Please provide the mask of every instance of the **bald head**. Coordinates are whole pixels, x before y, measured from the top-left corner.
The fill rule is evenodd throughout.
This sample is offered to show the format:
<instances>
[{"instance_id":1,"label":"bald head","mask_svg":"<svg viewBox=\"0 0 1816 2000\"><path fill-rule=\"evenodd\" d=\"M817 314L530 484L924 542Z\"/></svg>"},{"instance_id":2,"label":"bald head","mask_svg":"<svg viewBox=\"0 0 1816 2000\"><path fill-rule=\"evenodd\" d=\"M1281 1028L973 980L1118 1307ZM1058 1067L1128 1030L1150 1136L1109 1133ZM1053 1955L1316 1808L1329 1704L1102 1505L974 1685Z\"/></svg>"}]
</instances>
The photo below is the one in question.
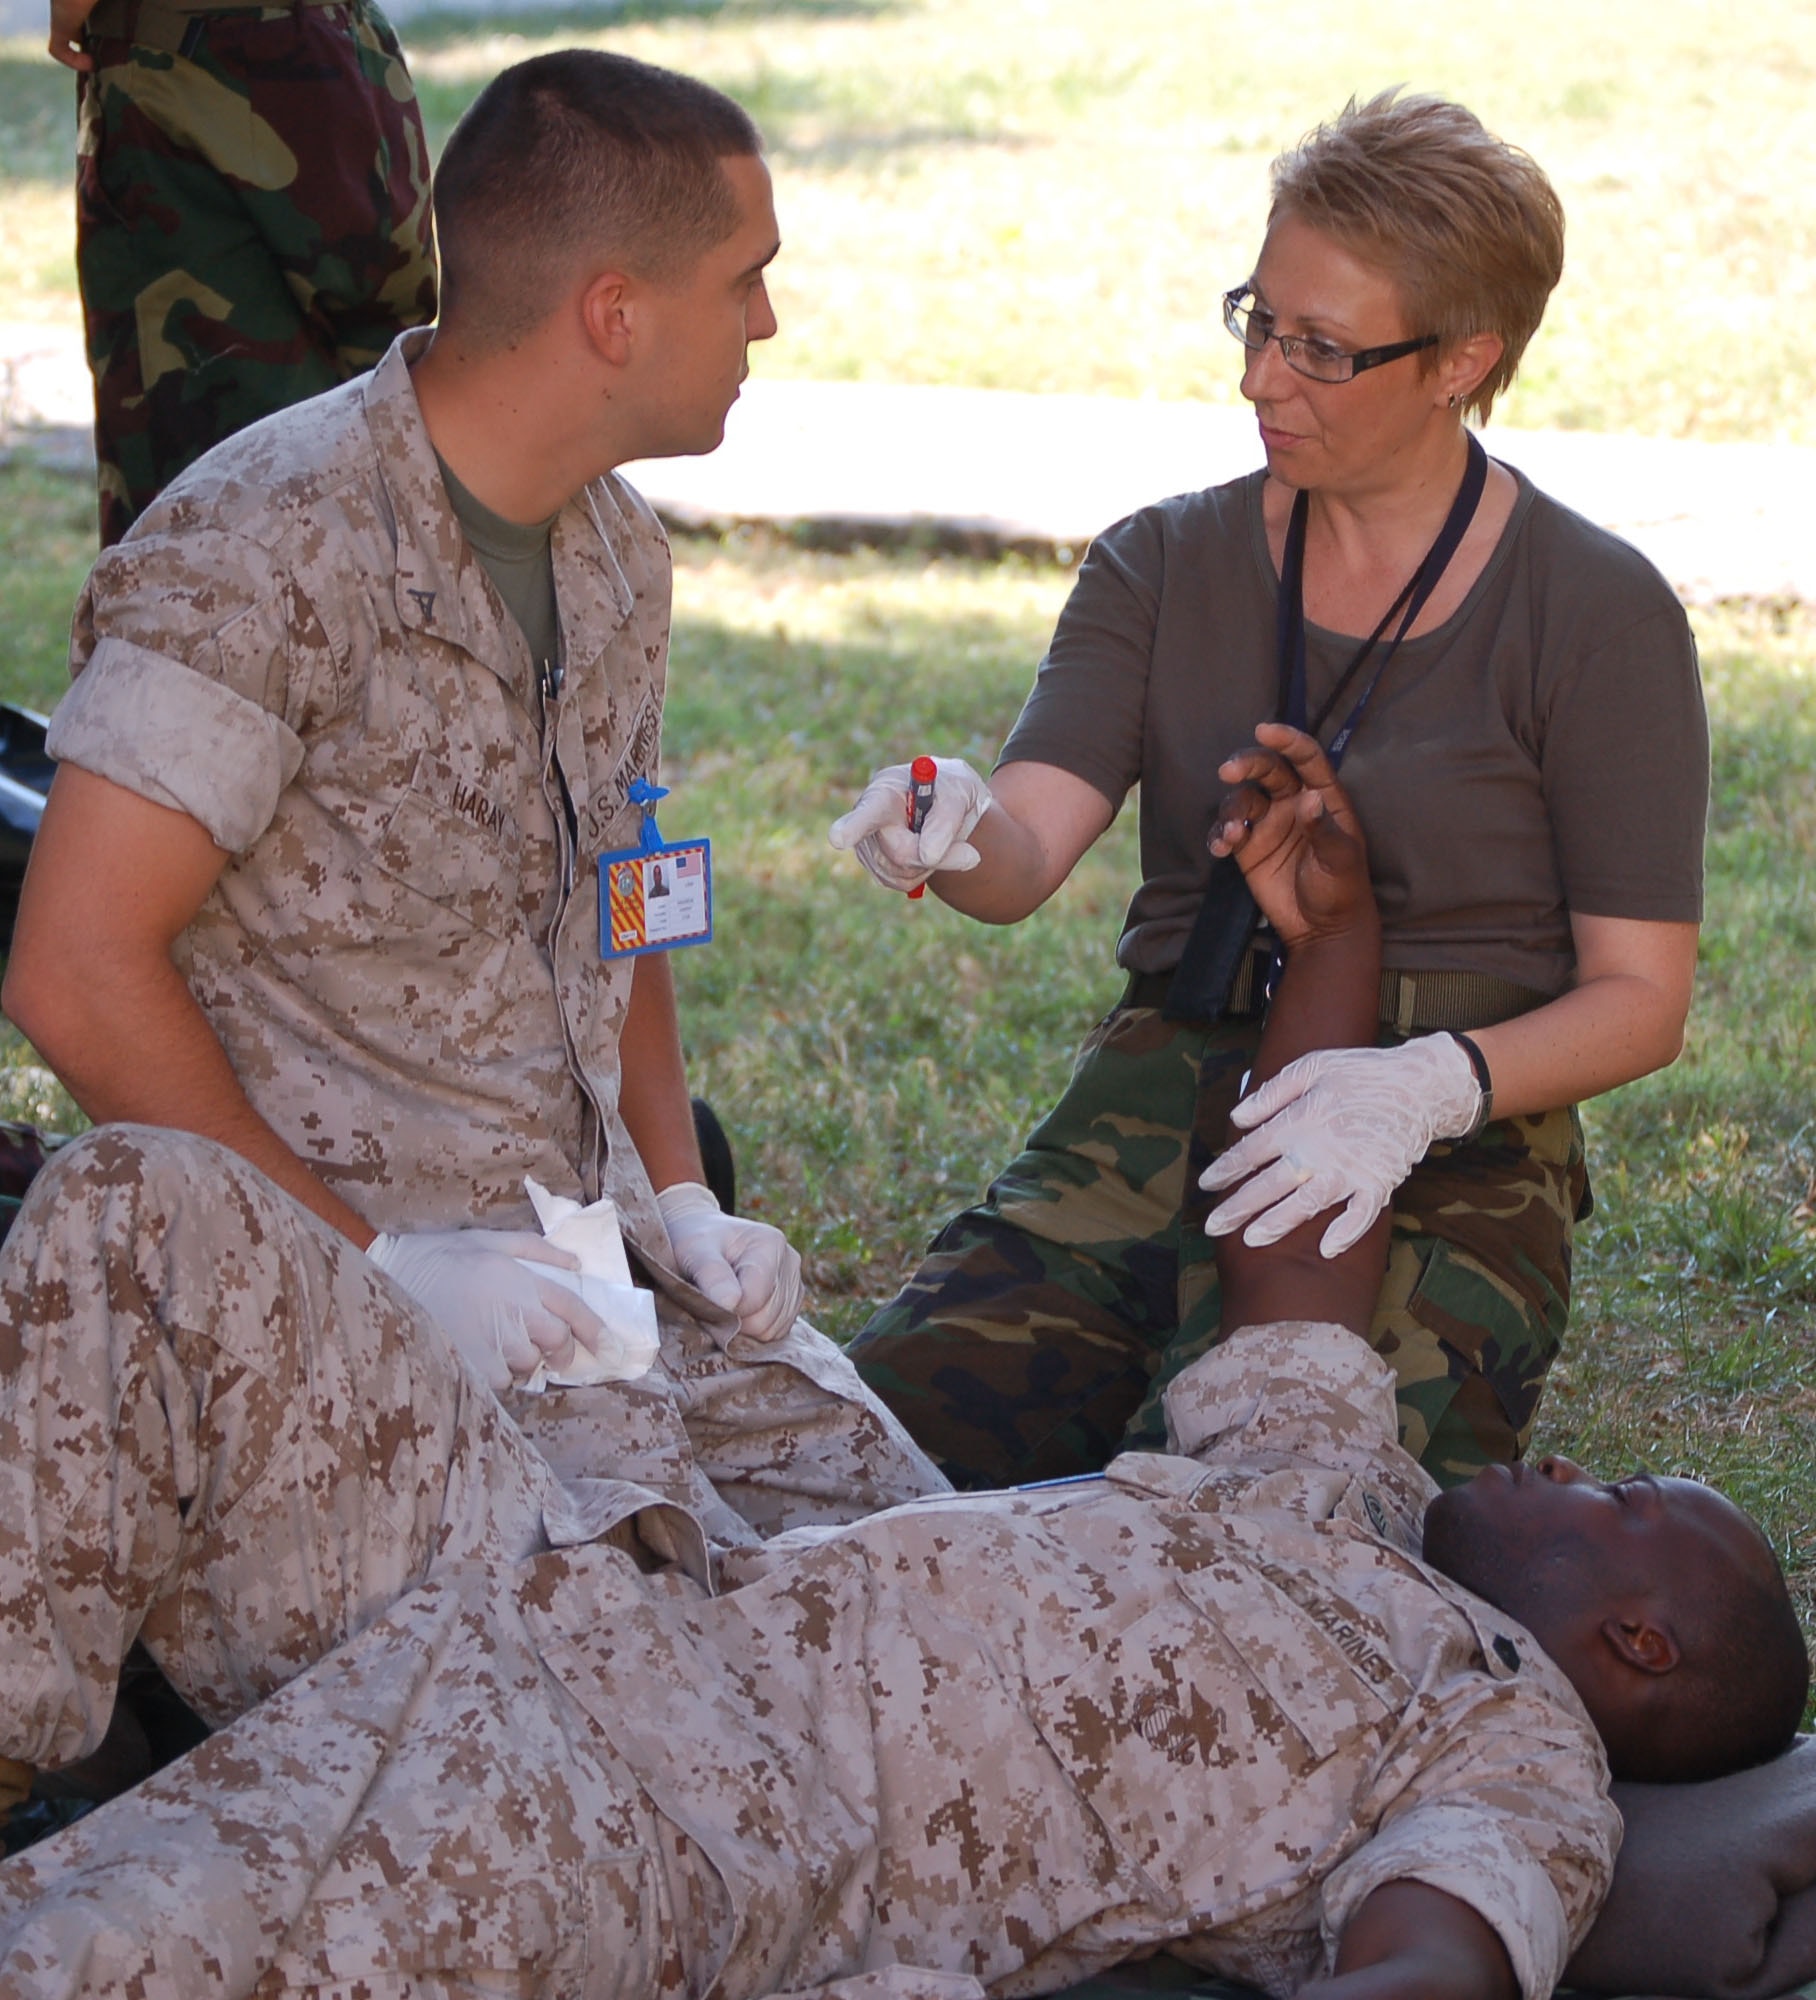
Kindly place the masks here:
<instances>
[{"instance_id":1,"label":"bald head","mask_svg":"<svg viewBox=\"0 0 1816 2000\"><path fill-rule=\"evenodd\" d=\"M1424 1553L1431 1565L1524 1624L1571 1679L1605 1740L1616 1777L1648 1782L1683 1782L1714 1777L1764 1761L1788 1747L1801 1718L1810 1682L1809 1661L1780 1566L1751 1518L1713 1489L1694 1481L1637 1475L1614 1483L1596 1480L1565 1458L1551 1457L1529 1464L1490 1468L1467 1485L1437 1497L1426 1514Z\"/></svg>"}]
</instances>

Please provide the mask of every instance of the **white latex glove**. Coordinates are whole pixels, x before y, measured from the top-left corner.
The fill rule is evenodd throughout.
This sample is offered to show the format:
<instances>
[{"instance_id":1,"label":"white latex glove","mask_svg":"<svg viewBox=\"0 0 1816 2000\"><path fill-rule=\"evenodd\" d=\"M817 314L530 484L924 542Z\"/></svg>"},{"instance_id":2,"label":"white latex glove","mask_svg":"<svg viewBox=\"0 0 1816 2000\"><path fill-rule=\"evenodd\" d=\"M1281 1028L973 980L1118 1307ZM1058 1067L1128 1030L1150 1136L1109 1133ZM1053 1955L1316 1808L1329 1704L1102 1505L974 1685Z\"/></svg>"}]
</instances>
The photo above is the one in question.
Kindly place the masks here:
<instances>
[{"instance_id":1,"label":"white latex glove","mask_svg":"<svg viewBox=\"0 0 1816 2000\"><path fill-rule=\"evenodd\" d=\"M365 1254L430 1313L455 1347L497 1394L509 1388L514 1379L528 1378L545 1359L559 1369L571 1362L576 1344L596 1354L603 1330L599 1317L572 1291L525 1268L525 1262L578 1271L578 1259L533 1232L476 1229L377 1235Z\"/></svg>"},{"instance_id":2,"label":"white latex glove","mask_svg":"<svg viewBox=\"0 0 1816 2000\"><path fill-rule=\"evenodd\" d=\"M1480 1108L1481 1089L1465 1049L1448 1034L1431 1034L1394 1047L1320 1051L1298 1058L1234 1108L1232 1122L1247 1132L1203 1172L1199 1186L1210 1191L1248 1182L1210 1212L1206 1234L1224 1235L1243 1228L1243 1242L1258 1248L1281 1240L1289 1231L1339 1203L1346 1206L1322 1234L1320 1254L1330 1258L1357 1243L1434 1140L1462 1135L1472 1128Z\"/></svg>"},{"instance_id":3,"label":"white latex glove","mask_svg":"<svg viewBox=\"0 0 1816 2000\"><path fill-rule=\"evenodd\" d=\"M656 1199L673 1248L677 1271L715 1303L740 1316L740 1331L759 1341L772 1341L786 1332L799 1314L804 1294L800 1257L779 1229L722 1212L713 1194L701 1183L681 1182L658 1191Z\"/></svg>"},{"instance_id":4,"label":"white latex glove","mask_svg":"<svg viewBox=\"0 0 1816 2000\"><path fill-rule=\"evenodd\" d=\"M967 838L992 801L986 781L961 759L937 758L933 804L918 835L908 829L907 815L911 767L908 763L888 765L875 772L853 809L834 822L827 837L834 848L852 851L883 887L905 892L918 886L937 870L964 872L976 867L981 857Z\"/></svg>"}]
</instances>

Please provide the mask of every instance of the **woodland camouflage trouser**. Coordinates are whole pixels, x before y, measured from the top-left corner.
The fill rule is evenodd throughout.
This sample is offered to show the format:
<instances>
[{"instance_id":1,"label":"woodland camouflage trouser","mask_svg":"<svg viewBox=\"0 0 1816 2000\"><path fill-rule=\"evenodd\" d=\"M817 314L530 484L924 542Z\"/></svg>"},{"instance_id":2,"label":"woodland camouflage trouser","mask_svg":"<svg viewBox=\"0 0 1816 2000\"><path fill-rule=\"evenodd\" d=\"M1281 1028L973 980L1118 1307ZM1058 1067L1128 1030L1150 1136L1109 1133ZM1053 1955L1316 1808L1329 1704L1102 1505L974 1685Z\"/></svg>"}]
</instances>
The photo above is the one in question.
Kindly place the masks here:
<instances>
[{"instance_id":1,"label":"woodland camouflage trouser","mask_svg":"<svg viewBox=\"0 0 1816 2000\"><path fill-rule=\"evenodd\" d=\"M920 1268L850 1347L861 1374L958 1486L1011 1484L1096 1469L1120 1450L1164 1443L1163 1388L1219 1338L1219 1285L1197 1176L1221 1145L1229 1111L1259 1041L1259 1023L1173 1024L1150 1007L1118 1007L1085 1041L1068 1091L985 1195L938 1234ZM1397 1374L1402 1443L1444 1484L1522 1452L1567 1319L1573 1221L1588 1208L1580 1125L1572 1109L1497 1121L1467 1144L1436 1144L1396 1193L1388 1268L1369 1337Z\"/></svg>"},{"instance_id":2,"label":"woodland camouflage trouser","mask_svg":"<svg viewBox=\"0 0 1816 2000\"><path fill-rule=\"evenodd\" d=\"M393 32L371 0L184 15L154 0L103 0L88 35L97 68L80 79L77 254L95 396L102 545L115 543L162 488L211 446L257 419L322 391L374 365L399 332L435 316L435 283L427 146L409 75Z\"/></svg>"}]
</instances>

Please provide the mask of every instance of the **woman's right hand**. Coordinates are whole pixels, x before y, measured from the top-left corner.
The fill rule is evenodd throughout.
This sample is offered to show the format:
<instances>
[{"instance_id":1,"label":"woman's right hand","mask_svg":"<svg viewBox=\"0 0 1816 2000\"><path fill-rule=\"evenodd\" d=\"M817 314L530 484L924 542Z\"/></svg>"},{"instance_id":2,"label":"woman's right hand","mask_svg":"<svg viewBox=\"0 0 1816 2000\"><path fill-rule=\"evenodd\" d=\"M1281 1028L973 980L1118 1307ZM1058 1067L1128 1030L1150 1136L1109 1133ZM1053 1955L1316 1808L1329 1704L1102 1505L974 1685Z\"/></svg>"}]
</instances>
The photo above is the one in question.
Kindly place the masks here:
<instances>
[{"instance_id":1,"label":"woman's right hand","mask_svg":"<svg viewBox=\"0 0 1816 2000\"><path fill-rule=\"evenodd\" d=\"M832 824L828 837L833 848L852 851L881 886L906 893L922 884L937 871L963 872L977 868L981 856L968 838L991 803L991 793L984 779L961 759L937 758L932 805L919 832L910 830L907 816L912 767L907 763L887 765L876 771L853 808Z\"/></svg>"}]
</instances>

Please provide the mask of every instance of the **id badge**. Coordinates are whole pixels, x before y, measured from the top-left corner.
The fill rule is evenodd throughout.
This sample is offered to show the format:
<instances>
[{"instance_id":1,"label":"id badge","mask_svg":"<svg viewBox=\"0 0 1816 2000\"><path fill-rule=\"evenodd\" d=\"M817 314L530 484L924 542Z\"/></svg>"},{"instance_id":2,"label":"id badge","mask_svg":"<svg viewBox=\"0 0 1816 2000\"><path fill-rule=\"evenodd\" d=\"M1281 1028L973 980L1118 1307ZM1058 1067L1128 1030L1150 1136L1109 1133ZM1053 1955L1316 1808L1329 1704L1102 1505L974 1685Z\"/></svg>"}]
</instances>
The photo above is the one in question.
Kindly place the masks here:
<instances>
[{"instance_id":1,"label":"id badge","mask_svg":"<svg viewBox=\"0 0 1816 2000\"><path fill-rule=\"evenodd\" d=\"M629 798L644 809L640 845L599 856L600 955L607 959L710 943L713 933L710 840L704 838L670 843L662 839L656 824L655 803L668 792L640 778L630 786Z\"/></svg>"}]
</instances>

